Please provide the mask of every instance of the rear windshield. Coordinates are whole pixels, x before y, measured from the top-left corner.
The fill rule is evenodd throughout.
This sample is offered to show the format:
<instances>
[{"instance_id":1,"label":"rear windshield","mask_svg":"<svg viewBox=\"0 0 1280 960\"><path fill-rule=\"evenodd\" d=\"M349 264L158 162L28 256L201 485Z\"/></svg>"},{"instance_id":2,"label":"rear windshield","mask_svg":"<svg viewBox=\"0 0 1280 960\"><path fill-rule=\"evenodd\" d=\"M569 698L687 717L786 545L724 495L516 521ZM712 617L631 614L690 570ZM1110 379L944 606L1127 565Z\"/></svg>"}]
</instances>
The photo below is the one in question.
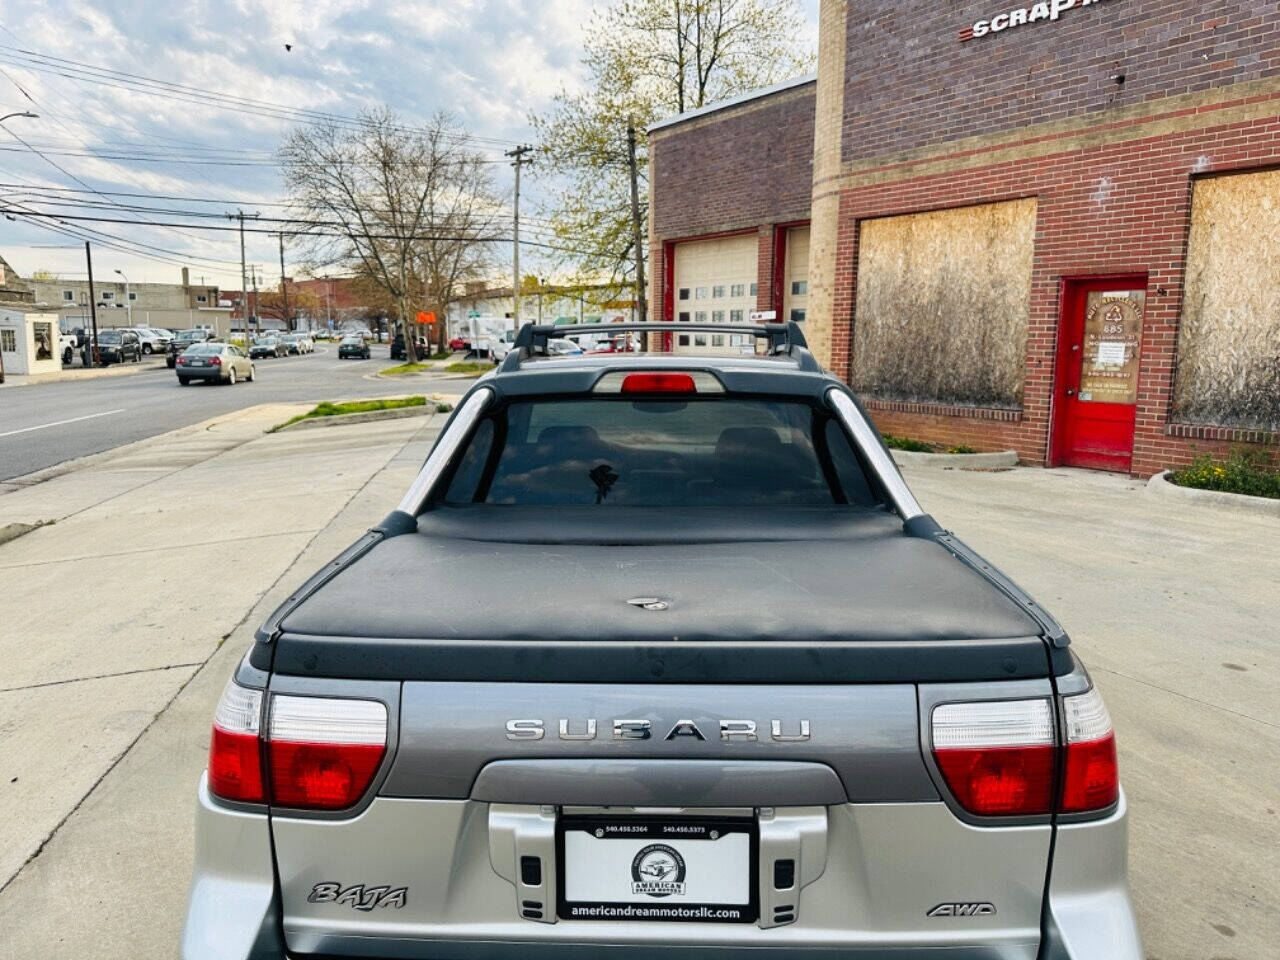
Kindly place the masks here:
<instances>
[{"instance_id":1,"label":"rear windshield","mask_svg":"<svg viewBox=\"0 0 1280 960\"><path fill-rule=\"evenodd\" d=\"M859 461L839 424L807 403L787 400L719 399L642 401L596 398L512 403L481 422L460 459L444 499L449 504L579 505L630 506L833 504L875 505L876 501Z\"/></svg>"},{"instance_id":2,"label":"rear windshield","mask_svg":"<svg viewBox=\"0 0 1280 960\"><path fill-rule=\"evenodd\" d=\"M206 345L195 345L187 349L186 355L193 356L202 356L219 355L222 351L222 345L214 344Z\"/></svg>"}]
</instances>

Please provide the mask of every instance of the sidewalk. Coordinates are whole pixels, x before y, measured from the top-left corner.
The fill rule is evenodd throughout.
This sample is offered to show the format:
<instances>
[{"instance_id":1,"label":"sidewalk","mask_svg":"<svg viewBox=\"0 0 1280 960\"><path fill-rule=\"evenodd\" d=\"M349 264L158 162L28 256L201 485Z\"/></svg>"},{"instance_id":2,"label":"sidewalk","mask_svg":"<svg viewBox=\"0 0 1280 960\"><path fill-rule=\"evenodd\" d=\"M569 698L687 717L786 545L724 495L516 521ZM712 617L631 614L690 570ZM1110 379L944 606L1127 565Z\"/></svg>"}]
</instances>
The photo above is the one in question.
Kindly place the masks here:
<instances>
[{"instance_id":1,"label":"sidewalk","mask_svg":"<svg viewBox=\"0 0 1280 960\"><path fill-rule=\"evenodd\" d=\"M5 583L5 626L0 638L0 827L0 957L164 957L176 950L191 862L192 791L204 764L212 706L260 620L296 585L384 515L408 486L445 416L371 423L311 432L263 435L263 430L306 407L271 405L137 446L121 455L0 496L0 523L56 520L0 547L0 582Z\"/></svg>"},{"instance_id":2,"label":"sidewalk","mask_svg":"<svg viewBox=\"0 0 1280 960\"><path fill-rule=\"evenodd\" d=\"M154 355L145 357L140 363L115 364L104 367L86 368L82 366L64 367L61 371L54 373L30 374L23 375L6 373L4 382L0 384L0 389L12 387L133 375L164 368L165 364L163 356Z\"/></svg>"}]
</instances>

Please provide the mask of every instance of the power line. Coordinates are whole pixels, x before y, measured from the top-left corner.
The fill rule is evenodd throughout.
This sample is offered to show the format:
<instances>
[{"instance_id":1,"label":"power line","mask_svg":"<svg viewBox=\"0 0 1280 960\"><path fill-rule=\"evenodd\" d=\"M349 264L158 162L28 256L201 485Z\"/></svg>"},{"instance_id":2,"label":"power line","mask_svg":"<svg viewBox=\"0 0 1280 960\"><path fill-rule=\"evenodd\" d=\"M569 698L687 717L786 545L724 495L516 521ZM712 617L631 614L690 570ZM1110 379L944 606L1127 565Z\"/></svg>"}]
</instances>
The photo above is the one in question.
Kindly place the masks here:
<instances>
[{"instance_id":1,"label":"power line","mask_svg":"<svg viewBox=\"0 0 1280 960\"><path fill-rule=\"evenodd\" d=\"M26 68L82 82L90 82L155 95L162 95L265 117L312 124L323 123L359 127L363 122L358 118L330 112L293 107L266 100L246 97L108 68L0 43L0 51L6 51L6 61ZM461 133L445 133L444 137L461 142L484 143L494 146L508 146L516 141ZM413 127L398 124L395 129L417 133Z\"/></svg>"},{"instance_id":2,"label":"power line","mask_svg":"<svg viewBox=\"0 0 1280 960\"><path fill-rule=\"evenodd\" d=\"M513 237L502 235L485 236L479 235L466 236L435 234L377 234L348 229L346 224L335 221L294 221L309 229L283 230L285 234L292 236L330 237L337 239L357 238L364 240L425 241L488 243L512 242ZM67 221L123 224L133 226L178 227L186 229L225 232L238 232L239 227L210 224L185 224L156 221L53 213L22 209L12 210L0 207L0 214L15 214L20 216L48 218L60 222ZM563 245L532 241L522 241L526 245L589 256L602 256L611 252L603 249L587 250ZM245 228L245 232L272 235L282 232L277 228ZM287 223L291 221L271 220L277 223Z\"/></svg>"}]
</instances>

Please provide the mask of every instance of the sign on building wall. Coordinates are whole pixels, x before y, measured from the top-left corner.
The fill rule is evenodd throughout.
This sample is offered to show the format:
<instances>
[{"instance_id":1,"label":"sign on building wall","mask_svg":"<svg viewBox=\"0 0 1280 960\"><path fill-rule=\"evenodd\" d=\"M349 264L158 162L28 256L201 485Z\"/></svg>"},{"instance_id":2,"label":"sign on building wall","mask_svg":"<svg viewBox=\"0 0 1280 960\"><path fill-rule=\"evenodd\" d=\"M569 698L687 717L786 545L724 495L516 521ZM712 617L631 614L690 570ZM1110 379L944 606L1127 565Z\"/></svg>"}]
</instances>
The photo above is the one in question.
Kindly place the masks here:
<instances>
[{"instance_id":1,"label":"sign on building wall","mask_svg":"<svg viewBox=\"0 0 1280 960\"><path fill-rule=\"evenodd\" d=\"M1135 404L1137 400L1138 374L1145 296L1143 291L1095 292L1089 294L1086 309L1081 375L1078 398L1081 402Z\"/></svg>"},{"instance_id":2,"label":"sign on building wall","mask_svg":"<svg viewBox=\"0 0 1280 960\"><path fill-rule=\"evenodd\" d=\"M1003 32L1013 28L1041 22L1056 22L1065 12L1075 8L1090 6L1103 0L1047 0L996 14L988 19L980 20L960 31L959 38L961 42Z\"/></svg>"}]
</instances>

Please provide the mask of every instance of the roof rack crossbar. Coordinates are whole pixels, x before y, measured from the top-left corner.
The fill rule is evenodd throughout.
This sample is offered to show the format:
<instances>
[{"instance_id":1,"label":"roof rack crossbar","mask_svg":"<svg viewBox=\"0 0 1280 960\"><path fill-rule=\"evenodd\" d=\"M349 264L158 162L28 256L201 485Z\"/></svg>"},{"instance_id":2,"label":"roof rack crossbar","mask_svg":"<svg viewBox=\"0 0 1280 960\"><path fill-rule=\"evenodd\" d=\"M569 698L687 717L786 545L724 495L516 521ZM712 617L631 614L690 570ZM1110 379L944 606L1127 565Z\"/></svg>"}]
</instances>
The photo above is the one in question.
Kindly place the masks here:
<instances>
[{"instance_id":1,"label":"roof rack crossbar","mask_svg":"<svg viewBox=\"0 0 1280 960\"><path fill-rule=\"evenodd\" d=\"M687 322L654 322L624 321L598 324L542 324L526 323L520 327L510 352L500 368L502 372L514 372L526 360L534 355L547 355L549 341L579 334L615 334L629 332L704 332L751 336L769 341L769 353L794 356L803 370L820 372L821 368L809 351L806 339L799 325L793 321L778 323L727 324Z\"/></svg>"}]
</instances>

